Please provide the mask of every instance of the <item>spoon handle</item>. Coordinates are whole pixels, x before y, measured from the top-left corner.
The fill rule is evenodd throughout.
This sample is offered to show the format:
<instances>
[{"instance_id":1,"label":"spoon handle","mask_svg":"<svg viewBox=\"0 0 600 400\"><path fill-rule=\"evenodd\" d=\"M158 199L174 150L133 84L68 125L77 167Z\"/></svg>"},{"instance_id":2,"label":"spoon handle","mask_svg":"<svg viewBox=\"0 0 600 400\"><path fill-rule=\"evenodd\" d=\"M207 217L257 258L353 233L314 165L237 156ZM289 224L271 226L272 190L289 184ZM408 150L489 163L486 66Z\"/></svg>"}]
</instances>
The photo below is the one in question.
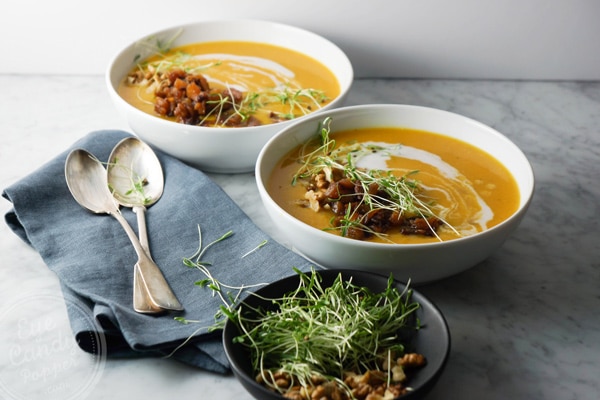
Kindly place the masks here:
<instances>
[{"instance_id":1,"label":"spoon handle","mask_svg":"<svg viewBox=\"0 0 600 400\"><path fill-rule=\"evenodd\" d=\"M136 311L141 313L154 314L166 311L153 302L149 294L141 273L138 263L136 263L134 267L133 292L133 306ZM140 206L138 207L133 207L133 211L137 214L138 234L139 240L142 247L145 251L149 258L153 259L150 252L144 213L146 207Z\"/></svg>"},{"instance_id":2,"label":"spoon handle","mask_svg":"<svg viewBox=\"0 0 600 400\"><path fill-rule=\"evenodd\" d=\"M136 312L146 314L159 314L165 312L166 310L162 308L152 300L144 283L138 262L137 262L134 267L133 290L133 307Z\"/></svg>"},{"instance_id":3,"label":"spoon handle","mask_svg":"<svg viewBox=\"0 0 600 400\"><path fill-rule=\"evenodd\" d=\"M143 206L134 206L132 209L137 216L138 234L139 240L142 247L147 253L148 257L152 258L149 246L146 223L145 214L146 208Z\"/></svg>"},{"instance_id":4,"label":"spoon handle","mask_svg":"<svg viewBox=\"0 0 600 400\"><path fill-rule=\"evenodd\" d=\"M115 213L111 213L119 222L125 231L135 249L138 259L137 265L139 269L143 284L147 289L148 294L153 303L162 308L168 310L183 310L183 307L174 294L159 268L154 262L146 253L135 233L121 214L119 212Z\"/></svg>"}]
</instances>

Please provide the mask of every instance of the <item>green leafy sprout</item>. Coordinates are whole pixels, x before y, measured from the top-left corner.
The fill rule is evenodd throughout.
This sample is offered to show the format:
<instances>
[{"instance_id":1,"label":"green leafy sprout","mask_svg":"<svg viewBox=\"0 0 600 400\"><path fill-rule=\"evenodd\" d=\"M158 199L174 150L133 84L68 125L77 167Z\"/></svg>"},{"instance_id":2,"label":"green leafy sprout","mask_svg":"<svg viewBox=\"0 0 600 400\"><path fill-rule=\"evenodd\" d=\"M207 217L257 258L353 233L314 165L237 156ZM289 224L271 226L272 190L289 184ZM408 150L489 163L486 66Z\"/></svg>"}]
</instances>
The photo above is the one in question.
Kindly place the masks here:
<instances>
[{"instance_id":1,"label":"green leafy sprout","mask_svg":"<svg viewBox=\"0 0 600 400\"><path fill-rule=\"evenodd\" d=\"M172 45L177 38L183 33L183 27L177 31L169 38L164 39L164 38L153 36L148 37L137 42L136 41L136 45L144 50L143 54L165 54L171 49ZM138 63L144 57L141 52L134 55L134 62Z\"/></svg>"},{"instance_id":2,"label":"green leafy sprout","mask_svg":"<svg viewBox=\"0 0 600 400\"><path fill-rule=\"evenodd\" d=\"M393 170L367 169L356 167L356 160L369 153L387 151L383 146L353 142L340 146L336 142L330 135L332 118L327 116L319 125L317 136L318 146L315 150L308 151L309 146L313 145L315 141L308 141L302 146L298 160L301 165L292 178L292 185L296 185L301 180L307 180L319 173L324 172L330 177L334 170L342 171L342 175L362 187L362 193L360 205L366 205L370 211L381 210L389 210L407 217L420 216L427 221L427 217L434 217L440 220L456 234L460 235L458 231L433 211L429 200L420 193L420 183L412 177L418 174L416 170L397 176ZM346 213L339 221L339 226L326 228L326 230L339 230L344 237L350 227L361 229L386 240L387 235L370 230L357 215L356 210L360 207L348 208ZM374 185L379 188L378 193L382 191L384 195L374 193L369 189ZM430 227L432 233L441 241L434 229Z\"/></svg>"},{"instance_id":3,"label":"green leafy sprout","mask_svg":"<svg viewBox=\"0 0 600 400\"><path fill-rule=\"evenodd\" d=\"M213 295L219 297L222 304L216 312L214 316L214 324L208 328L208 332L224 328L225 321L224 317L230 314L231 310L238 304L240 296L244 293L245 290L265 285L263 283L251 285L237 286L227 285L216 278L211 271L212 262L206 261L204 257L207 251L213 246L224 241L234 235L233 231L228 231L215 240L209 243L205 247L203 244L202 231L200 225L198 225L198 247L195 253L188 257L184 257L182 261L184 265L190 268L194 268L202 272L205 277L193 283L197 286L210 289ZM263 240L254 248L242 255L242 259L257 251L268 243L267 240ZM175 317L176 320L183 323L198 322L180 317Z\"/></svg>"}]
</instances>

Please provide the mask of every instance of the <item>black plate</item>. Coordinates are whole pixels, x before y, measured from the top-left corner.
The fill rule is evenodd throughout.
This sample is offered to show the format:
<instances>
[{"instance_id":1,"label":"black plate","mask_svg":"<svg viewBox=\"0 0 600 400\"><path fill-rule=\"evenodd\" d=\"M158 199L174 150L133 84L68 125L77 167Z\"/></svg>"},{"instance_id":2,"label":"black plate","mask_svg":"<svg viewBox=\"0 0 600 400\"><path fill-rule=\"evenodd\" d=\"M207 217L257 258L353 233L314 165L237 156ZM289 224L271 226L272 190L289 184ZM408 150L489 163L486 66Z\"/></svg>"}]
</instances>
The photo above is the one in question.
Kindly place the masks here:
<instances>
[{"instance_id":1,"label":"black plate","mask_svg":"<svg viewBox=\"0 0 600 400\"><path fill-rule=\"evenodd\" d=\"M423 397L434 385L444 369L450 350L450 336L448 327L444 317L436 306L424 296L413 289L412 299L422 305L416 313L422 324L422 328L416 333L410 346L413 351L423 354L427 360L427 364L412 375L409 385L414 390L398 398L400 399L417 399ZM265 388L254 380L255 374L252 370L249 353L247 349L241 345L233 343L233 338L240 334L236 325L228 320L225 326L223 334L224 347L234 374L249 393L258 400L282 400L284 397ZM387 287L388 277L375 273L353 270L330 269L316 271L322 278L322 287L330 286L340 272L343 279L348 280L351 276L353 285L367 287L376 293L383 291ZM299 275L295 274L259 289L257 293L266 298L276 298L297 288L299 283ZM255 296L250 296L243 301L251 307L259 306L266 307L270 306L270 302ZM396 289L402 292L407 285L395 280Z\"/></svg>"}]
</instances>

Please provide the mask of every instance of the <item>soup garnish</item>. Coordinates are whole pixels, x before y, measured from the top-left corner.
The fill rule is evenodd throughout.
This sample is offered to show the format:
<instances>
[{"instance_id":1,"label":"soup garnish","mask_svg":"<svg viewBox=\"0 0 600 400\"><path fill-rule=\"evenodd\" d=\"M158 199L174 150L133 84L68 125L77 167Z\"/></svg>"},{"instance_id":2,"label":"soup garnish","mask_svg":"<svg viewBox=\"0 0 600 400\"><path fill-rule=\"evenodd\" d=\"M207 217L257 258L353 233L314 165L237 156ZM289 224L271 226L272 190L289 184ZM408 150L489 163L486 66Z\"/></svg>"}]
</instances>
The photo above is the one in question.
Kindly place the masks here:
<instances>
[{"instance_id":1,"label":"soup garnish","mask_svg":"<svg viewBox=\"0 0 600 400\"><path fill-rule=\"evenodd\" d=\"M191 44L157 52L157 54L137 64L117 89L125 100L144 111L178 122L193 125L220 127L241 127L275 123L299 117L321 108L339 94L339 86L333 74L324 66L308 56L281 47L258 43L232 41Z\"/></svg>"},{"instance_id":2,"label":"soup garnish","mask_svg":"<svg viewBox=\"0 0 600 400\"><path fill-rule=\"evenodd\" d=\"M319 130L321 146L307 153L303 149L299 159L303 165L293 177L293 186L300 180L304 180L307 188L306 198L310 208L317 212L322 208L328 208L335 215L331 220L332 229L339 230L342 236L358 239L384 234L395 226L404 234L416 234L434 237L439 226L445 224L459 236L457 231L436 214L428 204L431 200L420 195L420 186L418 180L411 178L419 172L414 170L396 177L391 170L359 168L356 161L371 154L388 151L383 145L355 142L340 146L329 136L331 119L327 118Z\"/></svg>"},{"instance_id":3,"label":"soup garnish","mask_svg":"<svg viewBox=\"0 0 600 400\"><path fill-rule=\"evenodd\" d=\"M518 207L519 195L515 180L500 163L488 154L462 141L434 133L400 128L383 128L359 129L330 133L331 117L321 122L316 136L284 156L273 172L269 182L269 192L276 202L294 216L313 226L354 239L398 243L421 243L455 239L482 231L502 221ZM291 185L285 183L286 177L291 180Z\"/></svg>"}]
</instances>

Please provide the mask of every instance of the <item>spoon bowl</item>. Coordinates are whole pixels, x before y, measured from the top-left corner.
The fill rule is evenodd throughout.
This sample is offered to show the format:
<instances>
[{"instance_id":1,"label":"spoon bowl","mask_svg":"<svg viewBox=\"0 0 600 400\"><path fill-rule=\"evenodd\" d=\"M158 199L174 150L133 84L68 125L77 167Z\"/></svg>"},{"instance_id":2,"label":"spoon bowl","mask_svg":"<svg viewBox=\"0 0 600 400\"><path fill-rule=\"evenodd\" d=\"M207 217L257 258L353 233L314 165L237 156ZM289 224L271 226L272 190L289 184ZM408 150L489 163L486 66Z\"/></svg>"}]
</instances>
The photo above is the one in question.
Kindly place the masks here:
<instances>
[{"instance_id":1,"label":"spoon bowl","mask_svg":"<svg viewBox=\"0 0 600 400\"><path fill-rule=\"evenodd\" d=\"M109 190L106 171L100 161L84 149L75 149L67 157L65 164L65 176L67 184L75 200L83 207L97 214L103 213L112 215L122 226L130 240L138 257L137 265L142 274L144 284L148 291L149 297L157 307L164 309L177 310L183 309L158 267L151 258L147 255L135 233L121 214L118 205Z\"/></svg>"},{"instance_id":2,"label":"spoon bowl","mask_svg":"<svg viewBox=\"0 0 600 400\"><path fill-rule=\"evenodd\" d=\"M146 143L135 137L129 137L120 141L113 149L109 157L107 172L108 185L113 196L121 206L132 208L137 216L138 232L139 240L147 255L152 258L148 240L145 216L146 208L158 201L164 191L164 177L161 165L155 153ZM153 303L143 284L143 280L138 264L134 270L134 310L143 313L159 313L163 310Z\"/></svg>"},{"instance_id":3,"label":"spoon bowl","mask_svg":"<svg viewBox=\"0 0 600 400\"><path fill-rule=\"evenodd\" d=\"M107 178L101 163L95 157L85 150L78 149L72 151L68 156L65 165L65 177L70 191L75 200L83 207L94 213L99 214L106 213L111 214L118 213L118 205L111 197L107 196Z\"/></svg>"},{"instance_id":4,"label":"spoon bowl","mask_svg":"<svg viewBox=\"0 0 600 400\"><path fill-rule=\"evenodd\" d=\"M146 143L135 137L129 137L120 141L114 148L109 157L107 172L107 180L113 196L123 206L134 208L149 207L161 198L164 188L164 177L161 165L155 153Z\"/></svg>"}]
</instances>

